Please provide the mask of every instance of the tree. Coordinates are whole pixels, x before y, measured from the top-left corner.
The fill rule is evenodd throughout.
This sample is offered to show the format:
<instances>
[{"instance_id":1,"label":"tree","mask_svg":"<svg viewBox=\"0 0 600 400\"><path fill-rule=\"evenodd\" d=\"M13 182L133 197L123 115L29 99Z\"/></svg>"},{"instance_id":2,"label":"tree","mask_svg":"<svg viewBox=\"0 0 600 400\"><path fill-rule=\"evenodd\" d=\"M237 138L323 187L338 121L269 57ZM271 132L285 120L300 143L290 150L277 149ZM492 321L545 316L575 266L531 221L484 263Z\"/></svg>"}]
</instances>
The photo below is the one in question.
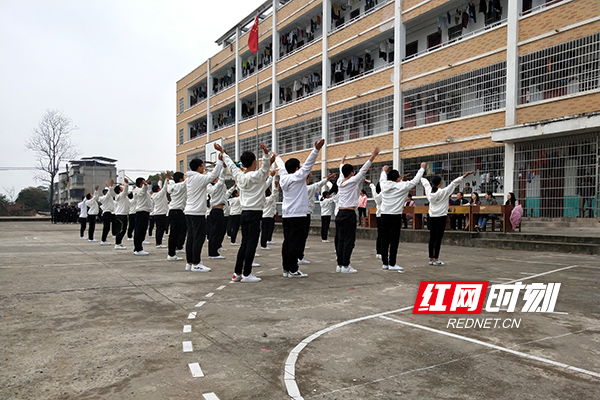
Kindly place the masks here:
<instances>
[{"instance_id":1,"label":"tree","mask_svg":"<svg viewBox=\"0 0 600 400\"><path fill-rule=\"evenodd\" d=\"M5 195L4 194L0 194L0 204L5 204L5 205L10 203L10 202L9 198Z\"/></svg>"},{"instance_id":2,"label":"tree","mask_svg":"<svg viewBox=\"0 0 600 400\"><path fill-rule=\"evenodd\" d=\"M36 168L41 172L36 175L36 179L48 184L50 189L50 198L52 202L54 191L54 180L59 171L60 163L73 159L77 157L79 153L71 142L70 134L77 128L68 117L57 110L47 110L46 113L39 122L38 127L33 130L33 133L26 143L26 147L36 153L37 159L37 163Z\"/></svg>"},{"instance_id":3,"label":"tree","mask_svg":"<svg viewBox=\"0 0 600 400\"><path fill-rule=\"evenodd\" d=\"M17 198L15 202L18 204L24 204L28 208L32 208L38 210L49 210L49 206L48 189L42 186L36 187L29 187L24 189L20 191Z\"/></svg>"}]
</instances>

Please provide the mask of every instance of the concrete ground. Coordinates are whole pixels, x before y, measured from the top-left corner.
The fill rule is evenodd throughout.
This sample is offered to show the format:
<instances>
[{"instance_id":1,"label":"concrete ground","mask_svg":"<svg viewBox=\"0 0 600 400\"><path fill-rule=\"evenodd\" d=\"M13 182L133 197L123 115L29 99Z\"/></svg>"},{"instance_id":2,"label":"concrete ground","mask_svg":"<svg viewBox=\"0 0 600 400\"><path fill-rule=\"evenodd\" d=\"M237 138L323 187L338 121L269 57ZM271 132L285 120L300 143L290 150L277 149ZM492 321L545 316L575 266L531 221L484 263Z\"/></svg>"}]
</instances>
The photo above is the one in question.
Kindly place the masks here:
<instances>
[{"instance_id":1,"label":"concrete ground","mask_svg":"<svg viewBox=\"0 0 600 400\"><path fill-rule=\"evenodd\" d=\"M225 260L208 260L204 246L203 261L213 269L210 273L185 272L185 262L166 262L166 250L147 246L151 256L136 257L129 250L121 252L79 239L77 225L52 225L46 222L0 222L0 277L1 397L7 399L290 399L420 399L600 399L600 267L597 256L443 246L440 258L448 264L440 268L427 265L426 243L401 244L399 264L405 267L405 274L383 270L374 256L374 242L359 239L351 261L358 274L336 274L333 243L322 243L319 237L311 235L306 256L312 263L300 268L310 276L306 279L288 279L281 277L281 235L277 232L272 251L258 250L260 267L254 269L263 282L255 284L230 283L237 248L226 243ZM429 315L411 314L421 280L485 280L491 283L561 283L554 313L533 313L484 311L479 315ZM448 328L449 318L493 318L520 322L519 328Z\"/></svg>"}]
</instances>

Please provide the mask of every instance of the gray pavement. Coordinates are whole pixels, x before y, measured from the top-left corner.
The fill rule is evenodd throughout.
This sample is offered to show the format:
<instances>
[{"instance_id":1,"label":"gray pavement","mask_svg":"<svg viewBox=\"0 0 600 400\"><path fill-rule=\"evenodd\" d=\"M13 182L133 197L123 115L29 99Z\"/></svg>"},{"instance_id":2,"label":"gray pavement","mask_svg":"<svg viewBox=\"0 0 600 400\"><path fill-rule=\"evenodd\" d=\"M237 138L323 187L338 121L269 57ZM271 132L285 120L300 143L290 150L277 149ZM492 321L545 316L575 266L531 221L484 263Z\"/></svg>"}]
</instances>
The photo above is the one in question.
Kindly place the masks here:
<instances>
[{"instance_id":1,"label":"gray pavement","mask_svg":"<svg viewBox=\"0 0 600 400\"><path fill-rule=\"evenodd\" d=\"M597 256L443 246L440 258L448 264L440 268L427 265L427 244L401 242L399 263L406 273L384 271L374 256L374 241L358 239L352 260L358 274L336 275L333 243L322 243L318 236L310 236L306 255L312 264L300 268L310 276L305 279L283 279L280 266L281 234L276 233L271 252L259 250L255 273L264 280L256 284L230 283L236 248L226 243L225 260L208 260L203 249L204 262L213 270L209 273L184 272L184 262L166 262L166 250L147 246L149 257L135 257L129 250L121 252L79 239L77 225L52 225L47 222L0 221L0 319L1 361L0 397L8 399L289 399L292 394L307 399L560 399L600 399L600 267ZM420 281L482 280L498 283L561 283L554 313L486 312L476 315L412 315ZM486 318L519 321L519 328L448 328L449 318Z\"/></svg>"}]
</instances>

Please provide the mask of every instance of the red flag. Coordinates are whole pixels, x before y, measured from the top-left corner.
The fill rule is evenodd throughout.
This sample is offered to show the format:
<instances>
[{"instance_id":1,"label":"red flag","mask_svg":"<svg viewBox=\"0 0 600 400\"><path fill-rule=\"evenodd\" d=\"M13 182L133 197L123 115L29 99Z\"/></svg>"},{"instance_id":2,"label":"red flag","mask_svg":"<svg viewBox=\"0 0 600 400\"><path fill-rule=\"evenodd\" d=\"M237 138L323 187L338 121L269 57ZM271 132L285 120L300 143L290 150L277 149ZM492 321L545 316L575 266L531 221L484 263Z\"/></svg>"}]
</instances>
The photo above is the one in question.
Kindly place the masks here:
<instances>
[{"instance_id":1,"label":"red flag","mask_svg":"<svg viewBox=\"0 0 600 400\"><path fill-rule=\"evenodd\" d=\"M252 53L256 53L258 49L258 15L257 15L254 23L250 32L248 40L248 46L250 50Z\"/></svg>"}]
</instances>

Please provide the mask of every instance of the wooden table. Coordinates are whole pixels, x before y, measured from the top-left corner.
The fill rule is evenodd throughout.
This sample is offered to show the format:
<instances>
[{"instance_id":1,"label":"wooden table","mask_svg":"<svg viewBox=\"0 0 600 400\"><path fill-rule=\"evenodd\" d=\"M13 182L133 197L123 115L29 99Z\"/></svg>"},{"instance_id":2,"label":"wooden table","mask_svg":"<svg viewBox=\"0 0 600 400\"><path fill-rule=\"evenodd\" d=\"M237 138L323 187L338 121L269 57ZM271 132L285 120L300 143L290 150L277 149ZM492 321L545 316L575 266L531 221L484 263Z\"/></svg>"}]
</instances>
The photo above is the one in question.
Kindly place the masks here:
<instances>
[{"instance_id":1,"label":"wooden table","mask_svg":"<svg viewBox=\"0 0 600 400\"><path fill-rule=\"evenodd\" d=\"M512 232L512 226L510 222L510 215L513 207L509 205L490 205L476 206L464 205L462 206L449 206L448 215L456 214L469 215L469 231L474 231L474 227L476 224L475 218L476 220L478 214L494 214L498 215L502 222L502 229L504 233ZM414 229L423 229L423 216L429 213L429 206L415 206L413 207L404 207L404 214L410 213L413 214L412 224Z\"/></svg>"}]
</instances>

